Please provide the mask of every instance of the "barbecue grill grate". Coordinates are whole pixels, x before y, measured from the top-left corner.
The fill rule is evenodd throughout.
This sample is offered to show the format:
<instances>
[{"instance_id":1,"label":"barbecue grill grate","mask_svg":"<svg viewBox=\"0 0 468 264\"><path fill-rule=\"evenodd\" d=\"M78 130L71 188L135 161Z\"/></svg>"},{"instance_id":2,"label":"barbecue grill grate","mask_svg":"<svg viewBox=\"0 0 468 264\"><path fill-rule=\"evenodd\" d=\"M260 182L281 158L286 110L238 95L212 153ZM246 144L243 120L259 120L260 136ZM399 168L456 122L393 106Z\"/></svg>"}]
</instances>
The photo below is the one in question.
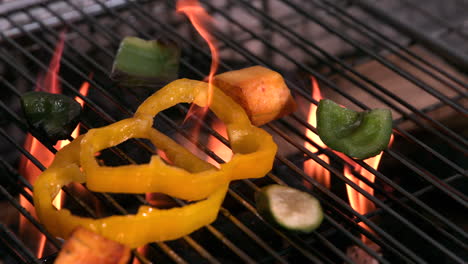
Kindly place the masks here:
<instances>
[{"instance_id":1,"label":"barbecue grill grate","mask_svg":"<svg viewBox=\"0 0 468 264\"><path fill-rule=\"evenodd\" d=\"M381 168L377 171L362 161L357 163L376 176L375 184L356 172L356 177L374 189L374 196L345 176L341 168L349 162L306 138L305 130L316 131L300 111L265 126L280 146L273 170L264 179L236 181L232 184L216 222L179 240L149 244L146 255L133 251L141 262L150 261L183 263L278 262L354 263L355 259L346 251L353 244L381 263L463 262L467 259L468 239L466 222L467 190L466 169L468 165L466 132L467 76L461 72L468 68L466 50L456 44L467 40L466 2L461 0L444 1L442 16L409 0L371 2L318 0L308 2L283 0L241 1L201 1L218 23L213 34L219 43L221 55L220 72L260 63L284 74L295 97L304 103L318 103L311 97L309 77L314 75L325 94L347 105L362 109L380 106L393 109L395 145L384 153ZM144 92L128 90L123 91L107 78L116 48L124 35L135 35L146 38L164 37L180 43L183 49L181 77L201 79L207 74L211 58L208 50L184 17L174 13L175 3L171 1L92 0L84 1L29 1L8 2L0 7L0 23L1 119L0 136L2 184L0 189L3 205L20 213L44 235L52 253L60 249L62 241L49 234L18 201L20 195L32 204L32 187L17 170L19 156L24 155L42 171L45 167L21 145L26 133L30 133L19 109L19 95L34 88L38 71L44 73L62 27L67 29L60 79L65 93L82 98L86 103L81 132L131 116L136 107L144 98ZM314 194L321 202L326 212L323 225L310 235L292 234L271 226L258 216L253 204L253 193L260 187L274 182L290 185ZM0 252L6 252L5 261L39 262L35 255L17 235L17 226L0 219ZM190 135L173 116L184 116L188 109L185 105L178 105L175 112L165 112L158 115L156 122L165 133L191 139ZM91 193L113 214L127 214L129 209L123 205L125 199L142 204L149 203L140 195L124 196ZM374 203L378 209L362 216L351 207L344 192L346 183ZM302 162L310 158L332 173L332 186L330 190L304 173ZM67 187L63 189L82 215L98 217L94 207L85 203ZM136 162L128 152L117 148L110 154L126 163ZM227 141L210 127L211 115L203 124L203 130L228 145ZM223 162L201 140L196 146L217 161ZM79 95L78 88L84 80L92 86L89 96ZM143 141L131 142L135 148L149 150ZM314 154L303 146L307 141L319 150ZM323 152L332 160L329 165L318 156ZM373 243L364 243L359 237L364 234ZM395 11L381 16L382 8ZM362 228L361 221L370 227L372 232ZM402 84L406 89L398 89L393 83ZM420 105L418 97L429 99ZM372 75L380 70L386 76ZM45 146L55 153L54 146ZM454 40L445 43L439 39Z\"/></svg>"}]
</instances>

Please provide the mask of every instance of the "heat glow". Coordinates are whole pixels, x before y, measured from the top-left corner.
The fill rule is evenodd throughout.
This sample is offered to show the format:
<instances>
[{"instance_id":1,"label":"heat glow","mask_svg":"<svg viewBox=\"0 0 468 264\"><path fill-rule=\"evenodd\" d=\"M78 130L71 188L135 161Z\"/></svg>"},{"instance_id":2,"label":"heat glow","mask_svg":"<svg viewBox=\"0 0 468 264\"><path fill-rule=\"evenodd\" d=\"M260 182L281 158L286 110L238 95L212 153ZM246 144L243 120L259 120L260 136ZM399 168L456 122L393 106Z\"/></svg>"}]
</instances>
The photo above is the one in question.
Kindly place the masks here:
<instances>
[{"instance_id":1,"label":"heat glow","mask_svg":"<svg viewBox=\"0 0 468 264\"><path fill-rule=\"evenodd\" d=\"M308 159L303 163L304 171L308 176L313 178L321 184L330 189L330 172L312 159ZM323 98L321 94L319 86L317 80L313 77L311 77L312 87L312 98L317 101ZM308 123L313 126L316 127L317 124L316 115L317 106L314 104L310 104L309 108L308 117ZM321 140L319 136L310 130L308 129L306 132L306 137L321 147L326 149L326 146ZM308 149L309 151L314 153L318 151L316 147L309 143L305 141L304 147ZM324 154L321 154L317 156L325 162L329 164L329 157ZM305 182L306 186L310 183Z\"/></svg>"}]
</instances>

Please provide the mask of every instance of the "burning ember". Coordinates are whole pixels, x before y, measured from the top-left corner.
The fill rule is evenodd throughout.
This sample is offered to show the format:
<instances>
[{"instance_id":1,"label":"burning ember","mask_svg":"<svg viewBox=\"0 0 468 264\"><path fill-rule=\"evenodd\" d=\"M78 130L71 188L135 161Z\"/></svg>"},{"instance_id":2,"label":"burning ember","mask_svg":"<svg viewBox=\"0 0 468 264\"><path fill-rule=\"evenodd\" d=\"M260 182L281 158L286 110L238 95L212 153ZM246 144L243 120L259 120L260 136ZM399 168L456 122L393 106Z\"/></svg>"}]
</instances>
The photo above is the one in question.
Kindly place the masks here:
<instances>
[{"instance_id":1,"label":"burning ember","mask_svg":"<svg viewBox=\"0 0 468 264\"><path fill-rule=\"evenodd\" d=\"M313 178L320 183L330 189L330 172L312 159L309 159L304 162L304 171L308 176ZM313 126L316 127L317 124L316 115L317 106L311 103L309 107L308 118L308 123ZM312 98L317 101L323 98L321 95L319 86L317 80L313 77L311 77L312 87ZM325 148L326 146L321 140L319 136L310 130L306 130L306 136L321 147ZM304 147L310 151L314 153L319 150L311 144L305 141ZM317 156L328 164L330 162L329 157L324 154L321 154ZM307 186L308 184L306 181L305 183Z\"/></svg>"},{"instance_id":2,"label":"burning ember","mask_svg":"<svg viewBox=\"0 0 468 264\"><path fill-rule=\"evenodd\" d=\"M61 93L61 88L59 80L60 61L64 47L65 31L62 30L47 72L44 78L39 75L35 89L52 93ZM28 245L36 254L38 258L42 257L45 245L45 237L22 216L20 218L19 233L23 240L30 242ZM47 167L51 164L54 158L54 154L39 141L30 134L27 134L24 145L25 150L29 152L33 156L43 165ZM19 171L32 185L42 171L32 163L27 157L23 156L20 161ZM24 197L20 196L20 204L36 218L34 207ZM59 209L63 206L63 195L61 190L52 203ZM55 144L54 149L59 150L71 142L67 140L60 140ZM89 82L84 82L80 89L80 94L86 96L89 89ZM75 139L79 134L79 124L73 132L71 136ZM85 103L81 98L77 97L75 99L82 107Z\"/></svg>"}]
</instances>

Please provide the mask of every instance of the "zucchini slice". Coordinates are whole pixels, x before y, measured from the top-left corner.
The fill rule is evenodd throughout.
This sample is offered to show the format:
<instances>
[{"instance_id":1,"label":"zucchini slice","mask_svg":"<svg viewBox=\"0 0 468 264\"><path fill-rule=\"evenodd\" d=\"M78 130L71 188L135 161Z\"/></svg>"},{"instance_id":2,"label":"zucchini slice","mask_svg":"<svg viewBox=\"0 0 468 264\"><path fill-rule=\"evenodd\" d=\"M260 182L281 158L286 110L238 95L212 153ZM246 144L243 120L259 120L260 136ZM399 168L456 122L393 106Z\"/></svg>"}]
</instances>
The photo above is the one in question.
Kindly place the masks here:
<instances>
[{"instance_id":1,"label":"zucchini slice","mask_svg":"<svg viewBox=\"0 0 468 264\"><path fill-rule=\"evenodd\" d=\"M323 219L323 212L319 201L311 195L305 192L289 187L274 184L265 187L255 194L255 198L257 210L266 220L287 230L304 233L308 233L319 227Z\"/></svg>"}]
</instances>

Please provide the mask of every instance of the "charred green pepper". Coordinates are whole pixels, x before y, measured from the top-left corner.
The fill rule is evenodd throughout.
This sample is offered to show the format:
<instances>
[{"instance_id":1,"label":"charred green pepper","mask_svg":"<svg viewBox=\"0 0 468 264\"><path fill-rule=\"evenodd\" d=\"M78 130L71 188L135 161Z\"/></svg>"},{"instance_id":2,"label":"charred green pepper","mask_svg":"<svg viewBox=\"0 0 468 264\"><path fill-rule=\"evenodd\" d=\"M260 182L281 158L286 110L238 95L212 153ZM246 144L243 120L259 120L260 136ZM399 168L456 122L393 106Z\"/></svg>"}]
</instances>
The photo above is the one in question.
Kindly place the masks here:
<instances>
[{"instance_id":1,"label":"charred green pepper","mask_svg":"<svg viewBox=\"0 0 468 264\"><path fill-rule=\"evenodd\" d=\"M317 131L322 141L329 147L337 151L343 152L349 156L360 159L365 159L376 155L386 148L389 142L392 131L392 120L391 111L387 109L374 109L370 111L358 112L344 108L332 101L326 99L320 101L317 110Z\"/></svg>"},{"instance_id":2,"label":"charred green pepper","mask_svg":"<svg viewBox=\"0 0 468 264\"><path fill-rule=\"evenodd\" d=\"M54 94L43 92L32 91L26 93L21 96L21 103L23 111L29 125L44 135L53 143L61 139L67 139L78 124L81 112L81 106L73 99L67 96L60 94Z\"/></svg>"},{"instance_id":3,"label":"charred green pepper","mask_svg":"<svg viewBox=\"0 0 468 264\"><path fill-rule=\"evenodd\" d=\"M127 37L122 40L115 58L111 74L111 78L117 81L120 85L127 86L140 86L149 87L170 81L176 79L178 74L180 53L180 48L174 43L166 41L145 40L135 37Z\"/></svg>"}]
</instances>

